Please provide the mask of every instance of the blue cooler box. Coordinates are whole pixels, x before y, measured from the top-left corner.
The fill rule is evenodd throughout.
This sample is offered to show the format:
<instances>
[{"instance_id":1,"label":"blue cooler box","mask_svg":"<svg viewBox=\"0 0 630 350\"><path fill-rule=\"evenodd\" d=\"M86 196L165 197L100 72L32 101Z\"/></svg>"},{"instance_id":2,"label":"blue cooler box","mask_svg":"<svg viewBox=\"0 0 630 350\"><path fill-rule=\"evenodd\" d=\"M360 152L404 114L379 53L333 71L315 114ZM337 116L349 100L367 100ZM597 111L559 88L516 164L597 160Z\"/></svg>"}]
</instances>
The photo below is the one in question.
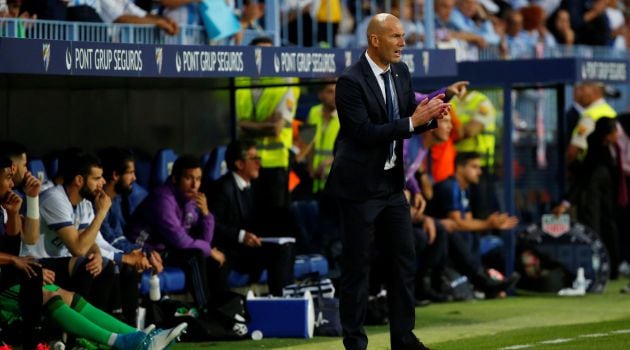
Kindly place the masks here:
<instances>
[{"instance_id":1,"label":"blue cooler box","mask_svg":"<svg viewBox=\"0 0 630 350\"><path fill-rule=\"evenodd\" d=\"M302 298L288 298L266 297L262 298L254 297L251 291L247 297L247 306L251 319L248 325L249 332L259 331L263 333L263 337L294 338L312 338L314 329L314 311L313 300L309 291Z\"/></svg>"}]
</instances>

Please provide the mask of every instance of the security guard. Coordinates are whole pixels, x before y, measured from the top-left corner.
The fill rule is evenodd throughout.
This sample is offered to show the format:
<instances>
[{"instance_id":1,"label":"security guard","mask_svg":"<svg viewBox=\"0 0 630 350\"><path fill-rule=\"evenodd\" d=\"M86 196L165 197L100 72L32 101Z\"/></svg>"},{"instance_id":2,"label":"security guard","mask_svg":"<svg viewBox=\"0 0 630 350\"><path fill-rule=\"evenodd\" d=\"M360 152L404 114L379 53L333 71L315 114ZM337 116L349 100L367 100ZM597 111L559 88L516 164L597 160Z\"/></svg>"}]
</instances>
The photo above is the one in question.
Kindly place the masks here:
<instances>
[{"instance_id":1,"label":"security guard","mask_svg":"<svg viewBox=\"0 0 630 350\"><path fill-rule=\"evenodd\" d=\"M333 152L335 143L340 126L335 103L335 84L326 84L318 93L318 98L322 103L312 107L308 116L308 123L315 126L315 136L313 142L313 150L310 171L313 181L313 193L316 194L320 192L324 189L326 179L333 161Z\"/></svg>"}]
</instances>

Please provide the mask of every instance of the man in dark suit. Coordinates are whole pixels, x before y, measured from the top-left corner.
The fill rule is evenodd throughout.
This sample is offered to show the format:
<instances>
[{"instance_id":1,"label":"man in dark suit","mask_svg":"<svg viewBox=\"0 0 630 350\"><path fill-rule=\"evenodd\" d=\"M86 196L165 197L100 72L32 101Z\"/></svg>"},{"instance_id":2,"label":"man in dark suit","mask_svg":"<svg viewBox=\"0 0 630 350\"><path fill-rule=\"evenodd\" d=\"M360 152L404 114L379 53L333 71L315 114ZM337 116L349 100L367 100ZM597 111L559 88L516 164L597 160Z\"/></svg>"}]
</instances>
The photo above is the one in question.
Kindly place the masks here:
<instances>
[{"instance_id":1,"label":"man in dark suit","mask_svg":"<svg viewBox=\"0 0 630 350\"><path fill-rule=\"evenodd\" d=\"M389 264L387 285L389 302L390 335L392 350L411 349L427 349L413 334L415 323L414 294L415 252L409 208L403 192L404 178L402 160L402 139L438 126L436 120L448 113L450 105L442 101L444 94L440 94L417 105L408 68L401 60L401 50L405 46L403 26L395 16L383 13L373 16L367 28L368 47L365 54L344 72L337 82L336 101L341 127L337 141L334 161L325 190L338 199L342 218L343 244L340 308L345 348L366 350L368 341L363 327L368 299L368 277L370 266L370 245L374 242L386 257L383 263Z\"/></svg>"},{"instance_id":2,"label":"man in dark suit","mask_svg":"<svg viewBox=\"0 0 630 350\"><path fill-rule=\"evenodd\" d=\"M254 142L250 141L234 141L228 147L225 155L227 166L230 171L219 179L212 191L207 194L210 199L210 208L216 219L216 223L213 244L226 254L226 263L230 269L249 274L251 279L257 281L263 269L267 269L269 290L272 295L282 296L282 288L292 282L293 264L293 244L275 244L262 242L259 235L266 235L259 231L255 202L251 188L251 182L259 177L260 161Z\"/></svg>"}]
</instances>

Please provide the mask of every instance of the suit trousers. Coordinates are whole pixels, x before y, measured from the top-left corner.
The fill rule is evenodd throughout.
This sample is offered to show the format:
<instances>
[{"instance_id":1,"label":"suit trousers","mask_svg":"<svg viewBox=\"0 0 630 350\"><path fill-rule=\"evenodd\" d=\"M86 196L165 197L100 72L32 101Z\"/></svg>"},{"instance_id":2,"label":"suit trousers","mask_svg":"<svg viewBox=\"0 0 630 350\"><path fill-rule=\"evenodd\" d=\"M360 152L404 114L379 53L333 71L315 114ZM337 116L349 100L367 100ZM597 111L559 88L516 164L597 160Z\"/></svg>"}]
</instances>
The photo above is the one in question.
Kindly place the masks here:
<instances>
[{"instance_id":1,"label":"suit trousers","mask_svg":"<svg viewBox=\"0 0 630 350\"><path fill-rule=\"evenodd\" d=\"M402 191L398 191L364 201L339 200L342 223L342 241L343 245L340 305L340 313L343 331L345 349L367 349L367 337L363 326L367 309L369 276L370 270L370 248L373 243L378 246L384 259L378 263L384 264L387 272L385 282L387 287L392 350L403 348L406 344L412 344L417 340L412 332L415 326L415 311L414 288L416 259L409 206Z\"/></svg>"}]
</instances>

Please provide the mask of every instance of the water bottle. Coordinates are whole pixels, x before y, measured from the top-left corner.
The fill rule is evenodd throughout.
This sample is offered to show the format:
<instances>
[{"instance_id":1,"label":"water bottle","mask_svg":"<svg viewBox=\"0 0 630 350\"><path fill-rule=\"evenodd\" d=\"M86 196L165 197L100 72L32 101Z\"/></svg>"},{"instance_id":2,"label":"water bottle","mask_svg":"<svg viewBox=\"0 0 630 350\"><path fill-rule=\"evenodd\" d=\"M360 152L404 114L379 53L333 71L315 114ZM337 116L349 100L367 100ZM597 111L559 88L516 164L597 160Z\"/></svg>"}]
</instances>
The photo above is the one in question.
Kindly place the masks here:
<instances>
[{"instance_id":1,"label":"water bottle","mask_svg":"<svg viewBox=\"0 0 630 350\"><path fill-rule=\"evenodd\" d=\"M149 280L149 297L151 301L157 301L161 299L160 284L159 276L156 273L152 274Z\"/></svg>"},{"instance_id":2,"label":"water bottle","mask_svg":"<svg viewBox=\"0 0 630 350\"><path fill-rule=\"evenodd\" d=\"M583 267L579 267L577 271L577 275L576 279L574 283L574 288L577 289L585 291L587 287L587 283L585 278L584 269Z\"/></svg>"}]
</instances>

